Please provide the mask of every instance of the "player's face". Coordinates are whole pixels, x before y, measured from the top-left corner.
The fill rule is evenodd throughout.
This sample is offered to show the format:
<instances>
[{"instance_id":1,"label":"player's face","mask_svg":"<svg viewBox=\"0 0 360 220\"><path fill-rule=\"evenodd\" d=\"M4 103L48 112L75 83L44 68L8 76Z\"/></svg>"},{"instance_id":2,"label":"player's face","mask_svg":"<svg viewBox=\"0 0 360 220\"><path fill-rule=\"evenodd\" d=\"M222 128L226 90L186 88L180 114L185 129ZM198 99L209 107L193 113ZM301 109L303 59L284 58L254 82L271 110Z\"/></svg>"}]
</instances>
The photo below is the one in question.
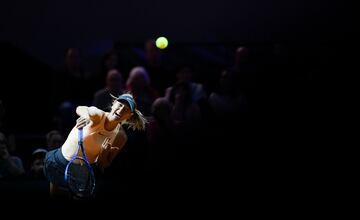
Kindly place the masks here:
<instances>
[{"instance_id":1,"label":"player's face","mask_svg":"<svg viewBox=\"0 0 360 220\"><path fill-rule=\"evenodd\" d=\"M115 101L112 107L111 116L113 116L113 119L120 122L128 119L132 116L131 110L128 104L129 103L123 102Z\"/></svg>"}]
</instances>

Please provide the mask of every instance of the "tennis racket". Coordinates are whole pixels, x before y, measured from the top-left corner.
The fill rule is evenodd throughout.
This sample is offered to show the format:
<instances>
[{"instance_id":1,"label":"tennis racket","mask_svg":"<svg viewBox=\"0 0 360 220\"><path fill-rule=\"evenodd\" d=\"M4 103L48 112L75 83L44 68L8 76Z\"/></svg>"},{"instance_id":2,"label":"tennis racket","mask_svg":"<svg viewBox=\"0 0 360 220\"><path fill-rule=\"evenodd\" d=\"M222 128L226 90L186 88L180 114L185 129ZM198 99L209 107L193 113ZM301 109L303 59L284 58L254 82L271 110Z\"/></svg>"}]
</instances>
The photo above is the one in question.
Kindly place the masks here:
<instances>
[{"instance_id":1,"label":"tennis racket","mask_svg":"<svg viewBox=\"0 0 360 220\"><path fill-rule=\"evenodd\" d=\"M73 195L79 198L88 198L93 196L95 187L95 177L94 172L87 158L83 145L83 130L81 127L78 132L78 148L76 152L67 165L65 171L64 177L70 191ZM82 156L79 156L79 149L81 149Z\"/></svg>"}]
</instances>

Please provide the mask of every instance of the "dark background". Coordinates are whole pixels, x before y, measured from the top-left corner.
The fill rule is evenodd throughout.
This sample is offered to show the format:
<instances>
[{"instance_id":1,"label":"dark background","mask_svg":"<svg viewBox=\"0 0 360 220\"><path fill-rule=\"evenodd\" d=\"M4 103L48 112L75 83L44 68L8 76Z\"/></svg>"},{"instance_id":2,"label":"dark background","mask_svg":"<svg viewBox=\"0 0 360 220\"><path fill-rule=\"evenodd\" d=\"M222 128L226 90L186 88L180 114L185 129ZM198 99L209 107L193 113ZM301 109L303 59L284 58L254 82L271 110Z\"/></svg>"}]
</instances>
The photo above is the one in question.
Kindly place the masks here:
<instances>
[{"instance_id":1,"label":"dark background","mask_svg":"<svg viewBox=\"0 0 360 220\"><path fill-rule=\"evenodd\" d=\"M34 56L54 62L55 56L70 45L99 49L114 41L119 41L127 43L140 43L147 39L162 35L167 36L173 44L182 42L197 43L214 42L218 43L233 42L237 43L248 42L259 43L273 41L305 40L325 42L340 39L345 32L350 32L353 21L351 6L344 3L335 3L331 1L300 1L296 0L271 2L265 1L228 1L181 1L169 2L164 0L152 1L87 1L83 0L73 1L66 0L53 2L43 1L30 2L24 1L10 1L2 3L1 12L1 34L0 39L9 41L31 52Z\"/></svg>"},{"instance_id":2,"label":"dark background","mask_svg":"<svg viewBox=\"0 0 360 220\"><path fill-rule=\"evenodd\" d=\"M191 54L197 47L226 59L232 59L231 53L238 45L249 45L262 53L262 49L278 43L285 45L289 56L301 56L315 71L309 75L293 62L289 62L290 68L298 71L259 75L254 105L252 111L254 121L242 148L238 148L239 142L236 137L238 131L235 125L230 139L212 140L199 143L200 149L206 152L195 152L202 156L198 162L186 157L185 170L189 171L191 178L185 178L183 182L194 181L195 185L186 189L196 191L200 189L199 197L204 196L230 194L239 190L249 197L265 192L273 195L270 184L263 188L262 182L283 180L281 172L297 174L275 186L279 188L290 190L301 185L303 189L289 197L305 192L309 183L304 177L306 173L317 179L313 166L318 164L324 149L320 141L312 141L317 138L324 119L323 107L328 99L335 97L327 89L331 87L328 83L343 74L351 72L356 58L356 34L354 27L353 9L345 3L335 3L328 1L235 1L187 1L141 1L137 0L115 1L68 1L15 1L1 2L0 13L0 98L4 100L7 108L9 130L19 134L42 134L52 127L52 117L61 100L54 88L54 74L58 74L63 67L65 50L70 47L78 47L85 55L84 60L89 64L88 68L98 68L97 62L105 52L116 45L125 51L129 48L142 48L145 40L163 35L169 39L169 50L180 56ZM199 79L210 83L212 76L200 75ZM224 64L215 63L214 70L220 70ZM238 171L239 167L248 167L247 172ZM189 62L195 65L198 60L191 60L189 55ZM333 87L340 88L340 81ZM203 64L214 63L208 60ZM261 185L261 189L257 191L256 187Z\"/></svg>"},{"instance_id":3,"label":"dark background","mask_svg":"<svg viewBox=\"0 0 360 220\"><path fill-rule=\"evenodd\" d=\"M302 49L301 53L317 53L320 58L331 54L343 53L343 50L350 51L352 40L356 38L354 34L354 20L351 6L344 3L337 3L326 1L278 1L274 2L264 1L180 1L170 2L162 0L154 1L51 1L39 1L33 2L16 0L3 2L0 9L1 18L0 22L1 30L0 34L1 58L1 97L8 103L21 98L26 94L26 101L36 102L43 99L49 104L56 105L54 98L54 73L64 67L64 55L69 47L78 47L83 55L83 59L89 69L99 68L98 61L105 52L117 44L141 48L147 39L164 35L170 40L170 48L186 46L209 47L228 46L232 49L239 45L267 46L276 43L285 43L295 48L294 53ZM50 99L45 99L45 95L50 95ZM26 106L32 105L25 102Z\"/></svg>"}]
</instances>

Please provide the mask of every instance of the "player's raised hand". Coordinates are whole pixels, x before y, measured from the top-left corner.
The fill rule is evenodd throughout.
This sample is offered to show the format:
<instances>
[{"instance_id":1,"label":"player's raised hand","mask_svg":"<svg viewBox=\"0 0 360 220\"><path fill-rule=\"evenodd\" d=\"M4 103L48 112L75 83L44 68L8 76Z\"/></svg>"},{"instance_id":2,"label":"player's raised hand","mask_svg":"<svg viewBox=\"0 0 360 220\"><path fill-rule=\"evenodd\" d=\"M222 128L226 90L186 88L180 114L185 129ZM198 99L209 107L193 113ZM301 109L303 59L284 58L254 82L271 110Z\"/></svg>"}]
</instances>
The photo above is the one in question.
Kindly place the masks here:
<instances>
[{"instance_id":1,"label":"player's raised hand","mask_svg":"<svg viewBox=\"0 0 360 220\"><path fill-rule=\"evenodd\" d=\"M90 121L88 118L80 117L76 120L76 128L79 129L85 127Z\"/></svg>"}]
</instances>

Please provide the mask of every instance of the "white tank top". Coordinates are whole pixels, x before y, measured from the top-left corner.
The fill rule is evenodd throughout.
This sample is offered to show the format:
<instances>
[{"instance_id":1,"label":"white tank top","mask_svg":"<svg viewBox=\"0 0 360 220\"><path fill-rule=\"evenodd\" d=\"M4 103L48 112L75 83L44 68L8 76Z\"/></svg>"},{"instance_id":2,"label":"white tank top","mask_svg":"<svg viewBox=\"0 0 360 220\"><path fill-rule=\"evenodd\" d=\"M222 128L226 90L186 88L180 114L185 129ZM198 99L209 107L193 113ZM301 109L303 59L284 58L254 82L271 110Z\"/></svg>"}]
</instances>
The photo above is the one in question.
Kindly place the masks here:
<instances>
[{"instance_id":1,"label":"white tank top","mask_svg":"<svg viewBox=\"0 0 360 220\"><path fill-rule=\"evenodd\" d=\"M108 113L105 113L102 117L100 123L94 126L91 122L83 128L83 144L85 151L87 157L89 162L92 163L96 162L98 156L100 152L102 145L106 137L110 138L110 143L112 144L119 130L123 127L119 124L111 131L105 130L104 125L105 120ZM77 151L78 147L78 130L75 126L69 134L66 140L61 149L64 157L69 161L72 157ZM81 155L81 149L79 149L79 155Z\"/></svg>"}]
</instances>

